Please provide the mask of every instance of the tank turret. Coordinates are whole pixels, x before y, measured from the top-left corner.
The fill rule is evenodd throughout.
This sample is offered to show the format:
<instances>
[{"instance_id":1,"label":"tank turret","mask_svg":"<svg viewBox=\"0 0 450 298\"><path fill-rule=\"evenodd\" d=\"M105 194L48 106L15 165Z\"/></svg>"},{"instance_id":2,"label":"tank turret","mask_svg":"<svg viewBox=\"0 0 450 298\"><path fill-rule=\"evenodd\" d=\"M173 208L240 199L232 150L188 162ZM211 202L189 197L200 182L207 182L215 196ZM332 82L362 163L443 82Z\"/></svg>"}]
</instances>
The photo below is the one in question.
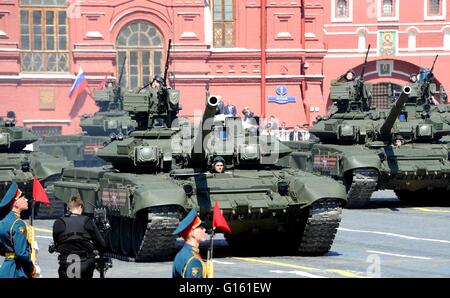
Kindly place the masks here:
<instances>
[{"instance_id":1,"label":"tank turret","mask_svg":"<svg viewBox=\"0 0 450 298\"><path fill-rule=\"evenodd\" d=\"M136 121L132 120L127 111L124 111L123 106L123 97L124 93L121 86L126 59L124 59L121 69L118 82L108 81L105 88L101 90L94 90L93 95L95 103L99 107L99 111L92 115L83 115L80 120L80 126L87 135L94 136L110 136L113 138L117 135L126 135L136 129L137 125Z\"/></svg>"},{"instance_id":2,"label":"tank turret","mask_svg":"<svg viewBox=\"0 0 450 298\"><path fill-rule=\"evenodd\" d=\"M338 79L331 81L330 98L336 105L338 113L346 113L358 111L368 111L370 108L372 97L372 85L364 82L365 71L367 63L368 56L370 49L370 44L366 53L361 75L357 77L352 69L348 71Z\"/></svg>"},{"instance_id":3,"label":"tank turret","mask_svg":"<svg viewBox=\"0 0 450 298\"><path fill-rule=\"evenodd\" d=\"M402 91L401 95L399 97L392 106L386 118L381 126L379 131L381 140L391 140L392 129L395 123L399 117L402 111L405 104L408 99L411 92L411 87L405 86Z\"/></svg>"},{"instance_id":4,"label":"tank turret","mask_svg":"<svg viewBox=\"0 0 450 298\"><path fill-rule=\"evenodd\" d=\"M28 145L38 140L38 137L34 134L28 128L16 126L16 121L12 119L5 119L0 116L0 152L19 152L23 149Z\"/></svg>"},{"instance_id":5,"label":"tank turret","mask_svg":"<svg viewBox=\"0 0 450 298\"><path fill-rule=\"evenodd\" d=\"M46 187L47 193L51 202L51 207L37 206L35 210L35 215L39 218L55 216L62 216L64 211L62 202L56 202L54 198L51 185L58 179L63 167L74 165L65 158L59 158L40 152L34 152L34 142L39 139L29 128L21 126L16 126L16 119L5 119L0 116L0 197L2 197L9 184L15 181L26 194L28 198L32 198L32 190L33 180L35 177ZM25 216L29 216L29 212Z\"/></svg>"}]
</instances>

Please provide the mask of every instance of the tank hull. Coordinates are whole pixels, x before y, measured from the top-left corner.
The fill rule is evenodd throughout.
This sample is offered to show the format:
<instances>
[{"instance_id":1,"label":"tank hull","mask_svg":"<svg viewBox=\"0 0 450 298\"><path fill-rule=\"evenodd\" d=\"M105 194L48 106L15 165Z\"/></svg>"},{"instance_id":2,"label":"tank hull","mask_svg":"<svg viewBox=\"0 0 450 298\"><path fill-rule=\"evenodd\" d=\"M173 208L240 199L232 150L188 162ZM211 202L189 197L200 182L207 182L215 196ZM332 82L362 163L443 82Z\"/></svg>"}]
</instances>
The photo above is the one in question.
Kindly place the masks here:
<instances>
[{"instance_id":1,"label":"tank hull","mask_svg":"<svg viewBox=\"0 0 450 298\"><path fill-rule=\"evenodd\" d=\"M44 188L51 203L50 207L37 203L35 207L35 218L55 218L63 215L64 209L63 202L55 199L53 193L53 183L59 179L63 167L73 166L73 163L63 158L57 158L41 152L32 152L30 153L0 153L0 196L2 196L12 181L16 181L20 189L25 193L28 198L32 198L32 190L34 176L40 181ZM28 217L31 211L30 207L24 216Z\"/></svg>"},{"instance_id":2,"label":"tank hull","mask_svg":"<svg viewBox=\"0 0 450 298\"><path fill-rule=\"evenodd\" d=\"M106 207L110 216L112 228L108 241L108 251L114 255L139 261L158 261L171 259L176 252L176 237L171 234L183 216L194 207L198 209L202 218L210 225L214 202L218 201L233 233L226 237L233 248L242 247L243 241L270 234L285 234L286 247L299 254L323 254L329 251L340 220L341 208L347 200L344 187L325 177L321 177L291 169L283 171L253 171L237 170L224 174L197 173L193 171L174 171L169 174L136 174L118 173L98 168L72 168L63 170L62 180L55 183L55 196L66 203L72 195L79 193L85 202L86 213L92 213L95 207ZM289 191L280 193L277 185L281 178L289 183ZM252 246L256 255L259 247Z\"/></svg>"},{"instance_id":3,"label":"tank hull","mask_svg":"<svg viewBox=\"0 0 450 298\"><path fill-rule=\"evenodd\" d=\"M291 143L290 146L297 149L288 162L290 166L328 176L342 182L346 187L349 197L348 207L353 208L367 207L371 196L374 191L386 189L394 190L398 194L410 193L422 190L444 192L448 192L450 184L450 164L447 145L441 144L405 144L398 148L391 145L380 143L364 145L334 145L306 143L302 144ZM352 189L358 193L351 193ZM398 197L404 198L404 195Z\"/></svg>"}]
</instances>

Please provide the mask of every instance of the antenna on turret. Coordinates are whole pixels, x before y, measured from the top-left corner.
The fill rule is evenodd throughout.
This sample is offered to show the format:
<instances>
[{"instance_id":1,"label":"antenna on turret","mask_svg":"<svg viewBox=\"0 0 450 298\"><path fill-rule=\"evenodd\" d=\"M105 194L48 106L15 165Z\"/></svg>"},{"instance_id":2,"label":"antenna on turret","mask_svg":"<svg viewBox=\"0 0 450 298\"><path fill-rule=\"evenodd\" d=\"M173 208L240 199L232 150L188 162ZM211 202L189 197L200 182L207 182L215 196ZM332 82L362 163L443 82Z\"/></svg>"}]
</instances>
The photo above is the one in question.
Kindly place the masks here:
<instances>
[{"instance_id":1,"label":"antenna on turret","mask_svg":"<svg viewBox=\"0 0 450 298\"><path fill-rule=\"evenodd\" d=\"M364 63L363 65L362 72L360 78L361 81L364 81L365 72L368 58L369 53L371 46L369 43L368 47L365 57Z\"/></svg>"},{"instance_id":2,"label":"antenna on turret","mask_svg":"<svg viewBox=\"0 0 450 298\"><path fill-rule=\"evenodd\" d=\"M118 82L116 88L114 88L114 102L119 105L118 106L119 110L122 110L123 108L122 98L121 93L121 83L125 66L126 60L126 56L125 54L124 59L121 68Z\"/></svg>"},{"instance_id":3,"label":"antenna on turret","mask_svg":"<svg viewBox=\"0 0 450 298\"><path fill-rule=\"evenodd\" d=\"M167 85L167 77L169 66L170 53L171 45L172 40L170 38L169 40L167 54L166 58L165 69L163 78L164 82L164 85L168 86Z\"/></svg>"}]
</instances>

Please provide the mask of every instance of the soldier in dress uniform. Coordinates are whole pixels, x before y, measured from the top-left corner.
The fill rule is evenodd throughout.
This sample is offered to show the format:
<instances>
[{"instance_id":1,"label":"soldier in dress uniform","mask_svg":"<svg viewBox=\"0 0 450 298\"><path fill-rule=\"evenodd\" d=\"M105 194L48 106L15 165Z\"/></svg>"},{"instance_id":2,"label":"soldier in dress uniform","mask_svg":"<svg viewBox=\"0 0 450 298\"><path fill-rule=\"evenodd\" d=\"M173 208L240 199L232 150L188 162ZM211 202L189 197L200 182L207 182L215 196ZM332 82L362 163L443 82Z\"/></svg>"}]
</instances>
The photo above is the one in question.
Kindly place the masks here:
<instances>
[{"instance_id":1,"label":"soldier in dress uniform","mask_svg":"<svg viewBox=\"0 0 450 298\"><path fill-rule=\"evenodd\" d=\"M39 269L35 266L31 260L31 249L27 237L27 226L25 222L20 219L20 213L28 209L28 201L22 192L18 187L17 183L13 182L0 202L0 214L4 215L0 221L0 255L5 256L5 260L0 269L0 278L27 278L34 277Z\"/></svg>"},{"instance_id":2,"label":"soldier in dress uniform","mask_svg":"<svg viewBox=\"0 0 450 298\"><path fill-rule=\"evenodd\" d=\"M195 207L188 214L180 223L179 225L173 233L173 235L179 235L183 237L185 241L183 248L179 251L174 260L173 265L172 277L177 278L207 278L207 270L206 265L199 253L199 243L205 240L206 230L202 222L198 216Z\"/></svg>"}]
</instances>

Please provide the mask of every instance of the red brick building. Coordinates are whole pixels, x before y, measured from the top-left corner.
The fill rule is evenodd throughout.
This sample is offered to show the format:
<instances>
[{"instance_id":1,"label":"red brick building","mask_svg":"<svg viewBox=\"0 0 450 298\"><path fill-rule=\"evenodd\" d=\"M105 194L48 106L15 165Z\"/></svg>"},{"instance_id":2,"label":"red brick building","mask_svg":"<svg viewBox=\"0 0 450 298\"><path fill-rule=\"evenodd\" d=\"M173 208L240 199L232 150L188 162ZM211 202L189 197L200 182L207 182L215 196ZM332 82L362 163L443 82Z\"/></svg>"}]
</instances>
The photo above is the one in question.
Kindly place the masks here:
<instances>
[{"instance_id":1,"label":"red brick building","mask_svg":"<svg viewBox=\"0 0 450 298\"><path fill-rule=\"evenodd\" d=\"M68 93L81 66L92 89L106 76L117 76L122 60L127 57L123 84L130 89L143 85L155 74L163 74L168 42L172 40L169 80L171 85L181 91L182 115L191 116L204 105L205 88L209 88L211 94L220 95L226 103L230 99L240 110L247 105L257 114L268 117L274 115L291 126L314 120L316 115L325 113L330 81L351 67L360 71L366 46L371 44L366 80L379 84L376 89L381 98L392 89L392 84L405 85L409 73L418 71L418 66L430 66L436 52L442 55L434 71L439 82L448 85L443 66L449 62L450 46L450 31L445 0L296 0L292 1L242 0L97 0L1 0L0 5L0 116L5 116L8 111L14 111L19 123L28 126L40 134L79 133L79 116L97 111L94 101L85 93L74 102L69 100Z\"/></svg>"},{"instance_id":2,"label":"red brick building","mask_svg":"<svg viewBox=\"0 0 450 298\"><path fill-rule=\"evenodd\" d=\"M450 89L450 78L445 75L446 65L450 65L450 26L446 0L330 0L325 7L325 21L323 25L324 38L327 51L324 61L324 95L329 94L329 82L348 69L355 69L357 74L361 73L365 53L369 44L371 45L365 79L369 82L374 84L374 102L381 106L384 99L401 86L407 84L411 73L418 73L420 67L430 68L437 53L439 56L434 71L438 85L442 84Z\"/></svg>"},{"instance_id":3,"label":"red brick building","mask_svg":"<svg viewBox=\"0 0 450 298\"><path fill-rule=\"evenodd\" d=\"M324 54L321 29L323 8L320 2L307 0L304 8L301 1L207 0L157 0L153 1L139 0L134 1L118 0L103 1L61 0L5 0L0 2L0 115L4 115L12 109L21 123L42 134L69 133L79 132L78 124L80 115L97 111L93 100L85 94L72 103L67 94L81 65L92 89L107 75L116 76L122 60L126 55L125 83L128 88L140 86L148 81L155 74L163 73L168 40L172 40L172 56L169 76L171 85L181 90L183 110L181 115L192 116L195 109L201 109L204 103L205 90L208 86L211 94L221 95L224 101L232 100L240 112L244 105L261 115L273 115L285 119L291 125L305 122L304 97L322 98L322 62ZM268 103L268 97L276 97L277 86L283 99L290 99L291 103ZM305 60L310 66L304 71Z\"/></svg>"}]
</instances>

